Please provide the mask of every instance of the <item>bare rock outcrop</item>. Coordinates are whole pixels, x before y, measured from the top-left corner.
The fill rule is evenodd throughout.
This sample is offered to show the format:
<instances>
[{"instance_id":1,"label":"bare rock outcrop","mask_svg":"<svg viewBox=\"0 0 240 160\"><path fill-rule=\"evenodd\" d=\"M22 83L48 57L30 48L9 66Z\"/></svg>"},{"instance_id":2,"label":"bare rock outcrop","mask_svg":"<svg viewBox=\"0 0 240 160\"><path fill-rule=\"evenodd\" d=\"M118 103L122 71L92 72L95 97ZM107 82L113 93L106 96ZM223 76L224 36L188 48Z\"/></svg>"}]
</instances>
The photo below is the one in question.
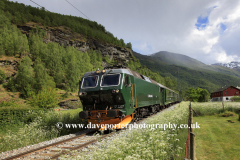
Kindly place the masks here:
<instances>
[{"instance_id":1,"label":"bare rock outcrop","mask_svg":"<svg viewBox=\"0 0 240 160\"><path fill-rule=\"evenodd\" d=\"M18 25L18 28L24 33L28 36L31 30L35 30L39 28L38 30L42 30L45 34L46 35L43 40L46 43L51 42L55 42L65 47L70 46L72 46L82 52L86 52L91 49L96 51L100 51L103 57L104 56L109 56L110 60L114 59L115 60L119 61L119 63L123 63L123 64L133 59L133 54L131 49L126 48L117 46L102 42L102 41L97 39L91 38L89 38L77 33L72 33L70 28L62 26L58 27L47 27L45 28L39 24L31 22L28 23L24 25Z\"/></svg>"}]
</instances>

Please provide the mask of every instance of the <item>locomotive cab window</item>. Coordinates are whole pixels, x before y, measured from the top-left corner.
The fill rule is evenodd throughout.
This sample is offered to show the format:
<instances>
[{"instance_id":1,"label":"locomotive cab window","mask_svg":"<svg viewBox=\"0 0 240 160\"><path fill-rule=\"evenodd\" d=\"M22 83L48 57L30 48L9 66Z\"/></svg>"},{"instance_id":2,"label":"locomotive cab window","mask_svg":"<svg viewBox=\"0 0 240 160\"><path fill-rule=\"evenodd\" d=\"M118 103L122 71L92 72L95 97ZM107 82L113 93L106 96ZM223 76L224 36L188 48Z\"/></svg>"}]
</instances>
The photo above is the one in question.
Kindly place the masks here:
<instances>
[{"instance_id":1,"label":"locomotive cab window","mask_svg":"<svg viewBox=\"0 0 240 160\"><path fill-rule=\"evenodd\" d=\"M118 86L120 83L120 74L108 74L110 75L105 75L102 77L101 86Z\"/></svg>"},{"instance_id":2,"label":"locomotive cab window","mask_svg":"<svg viewBox=\"0 0 240 160\"><path fill-rule=\"evenodd\" d=\"M97 86L98 80L98 76L92 77L94 76L89 76L91 77L87 77L83 78L82 87L83 88L93 88Z\"/></svg>"}]
</instances>

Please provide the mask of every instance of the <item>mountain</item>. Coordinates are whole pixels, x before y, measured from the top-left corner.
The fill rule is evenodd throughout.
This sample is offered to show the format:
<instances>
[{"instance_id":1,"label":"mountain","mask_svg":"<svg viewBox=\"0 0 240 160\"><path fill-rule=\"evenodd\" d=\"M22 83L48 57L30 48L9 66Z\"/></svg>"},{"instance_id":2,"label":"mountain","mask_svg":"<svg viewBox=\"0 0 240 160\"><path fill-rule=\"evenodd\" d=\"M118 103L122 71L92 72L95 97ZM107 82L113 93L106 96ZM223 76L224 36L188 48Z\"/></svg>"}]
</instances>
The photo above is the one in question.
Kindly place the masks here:
<instances>
[{"instance_id":1,"label":"mountain","mask_svg":"<svg viewBox=\"0 0 240 160\"><path fill-rule=\"evenodd\" d=\"M201 71L212 71L225 74L232 76L240 77L240 66L239 68L235 67L234 69L230 68L227 68L222 65L207 65L197 60L185 55L174 53L169 52L165 51L160 51L149 56L155 59L158 59L162 64L162 62L166 63L170 65L174 65L181 66L196 70ZM239 65L238 62L233 62L231 63L226 65L234 67L235 66Z\"/></svg>"},{"instance_id":2,"label":"mountain","mask_svg":"<svg viewBox=\"0 0 240 160\"><path fill-rule=\"evenodd\" d=\"M184 55L167 52L163 51L165 52L160 52L153 54L149 56L138 54L140 53L133 52L133 55L138 58L141 64L146 66L152 70L152 71L157 72L164 77L169 77L172 79L178 79L179 87L182 91L187 90L188 87L199 87L204 88L211 92L222 86L229 85L240 86L240 73L236 71L222 66L206 65L203 63Z\"/></svg>"},{"instance_id":3,"label":"mountain","mask_svg":"<svg viewBox=\"0 0 240 160\"><path fill-rule=\"evenodd\" d=\"M169 52L165 51L162 51L155 53L151 55L149 55L153 58L155 58L163 62L167 63L171 65L175 65L182 66L190 68L194 67L195 69L206 68L206 64L203 63L192 58L185 55L174 53Z\"/></svg>"},{"instance_id":4,"label":"mountain","mask_svg":"<svg viewBox=\"0 0 240 160\"><path fill-rule=\"evenodd\" d=\"M232 62L228 63L216 63L212 65L215 65L222 66L233 69L240 69L240 62Z\"/></svg>"}]
</instances>

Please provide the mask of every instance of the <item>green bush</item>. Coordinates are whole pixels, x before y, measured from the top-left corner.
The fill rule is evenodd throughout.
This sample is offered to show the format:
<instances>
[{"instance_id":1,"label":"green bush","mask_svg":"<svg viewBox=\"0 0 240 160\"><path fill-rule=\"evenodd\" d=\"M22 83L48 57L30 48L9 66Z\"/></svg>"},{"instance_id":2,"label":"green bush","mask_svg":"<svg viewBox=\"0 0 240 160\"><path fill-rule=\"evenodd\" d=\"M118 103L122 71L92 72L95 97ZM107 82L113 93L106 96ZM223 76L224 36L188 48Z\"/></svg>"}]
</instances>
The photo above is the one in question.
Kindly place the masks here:
<instances>
[{"instance_id":1,"label":"green bush","mask_svg":"<svg viewBox=\"0 0 240 160\"><path fill-rule=\"evenodd\" d=\"M240 97L235 96L230 99L237 102L240 102Z\"/></svg>"},{"instance_id":2,"label":"green bush","mask_svg":"<svg viewBox=\"0 0 240 160\"><path fill-rule=\"evenodd\" d=\"M60 97L59 96L56 92L55 89L49 88L44 88L37 94L33 94L33 96L32 97L28 99L28 103L32 106L42 108L53 108L57 106L58 105L58 101Z\"/></svg>"},{"instance_id":3,"label":"green bush","mask_svg":"<svg viewBox=\"0 0 240 160\"><path fill-rule=\"evenodd\" d=\"M234 113L230 111L225 111L224 113L220 113L219 116L222 117L227 117L234 116Z\"/></svg>"},{"instance_id":4,"label":"green bush","mask_svg":"<svg viewBox=\"0 0 240 160\"><path fill-rule=\"evenodd\" d=\"M14 101L5 101L7 102L3 101L0 103L0 107L19 107L19 104L14 103Z\"/></svg>"},{"instance_id":5,"label":"green bush","mask_svg":"<svg viewBox=\"0 0 240 160\"><path fill-rule=\"evenodd\" d=\"M33 121L38 115L39 117L39 110L42 110L38 108L34 108L28 107L20 106L12 102L1 102L0 106L4 106L2 107L0 107L0 124L1 124L0 128L6 126L4 125L8 125L16 123L21 123L21 122L25 123L29 123Z\"/></svg>"},{"instance_id":6,"label":"green bush","mask_svg":"<svg viewBox=\"0 0 240 160\"><path fill-rule=\"evenodd\" d=\"M4 71L0 69L0 84L4 83L5 79L6 79L6 75Z\"/></svg>"}]
</instances>

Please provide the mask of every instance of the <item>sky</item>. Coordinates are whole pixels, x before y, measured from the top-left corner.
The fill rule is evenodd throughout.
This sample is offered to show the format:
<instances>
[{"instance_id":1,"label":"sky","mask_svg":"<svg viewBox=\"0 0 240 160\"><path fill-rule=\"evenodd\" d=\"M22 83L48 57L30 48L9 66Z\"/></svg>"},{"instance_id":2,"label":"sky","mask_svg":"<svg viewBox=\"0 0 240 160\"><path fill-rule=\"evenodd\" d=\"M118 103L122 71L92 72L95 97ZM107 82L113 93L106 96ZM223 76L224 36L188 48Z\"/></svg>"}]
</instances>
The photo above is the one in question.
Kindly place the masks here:
<instances>
[{"instance_id":1,"label":"sky","mask_svg":"<svg viewBox=\"0 0 240 160\"><path fill-rule=\"evenodd\" d=\"M222 63L227 63L233 61L240 61L240 0L67 0L78 9L77 10L65 0L32 0L49 11L57 13L82 17L96 22L103 25L107 31L111 32L115 36L123 39L126 43L131 42L133 50L144 55L149 55L161 51L167 51L175 53L183 54L207 64ZM36 7L39 7L30 0L17 0L18 3L22 3ZM82 13L78 12L79 9Z\"/></svg>"}]
</instances>

